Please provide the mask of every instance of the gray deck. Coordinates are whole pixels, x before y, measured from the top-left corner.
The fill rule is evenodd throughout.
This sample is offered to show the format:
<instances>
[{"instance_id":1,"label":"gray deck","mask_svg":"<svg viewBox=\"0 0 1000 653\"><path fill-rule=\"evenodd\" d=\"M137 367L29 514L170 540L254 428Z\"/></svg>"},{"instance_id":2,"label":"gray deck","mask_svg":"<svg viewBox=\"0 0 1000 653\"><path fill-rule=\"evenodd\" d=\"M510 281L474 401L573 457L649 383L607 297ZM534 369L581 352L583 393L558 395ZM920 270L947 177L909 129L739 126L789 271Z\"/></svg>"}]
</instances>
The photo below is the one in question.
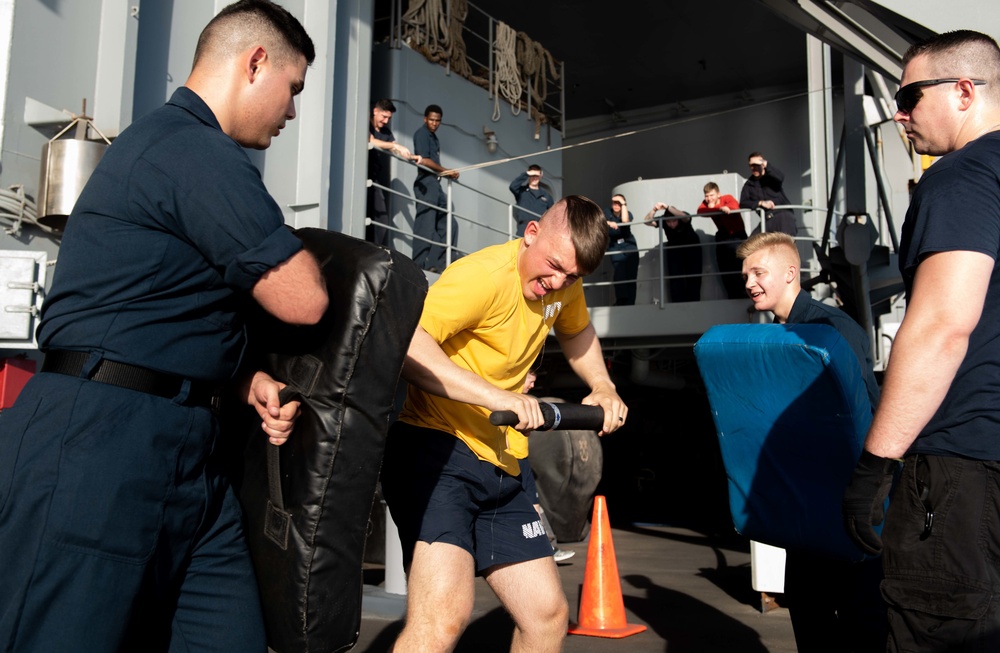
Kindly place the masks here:
<instances>
[{"instance_id":1,"label":"gray deck","mask_svg":"<svg viewBox=\"0 0 1000 653\"><path fill-rule=\"evenodd\" d=\"M796 649L787 610L779 607L762 614L759 594L751 590L748 542L737 536L708 536L688 529L661 526L632 526L612 529L628 622L648 625L647 631L619 640L568 635L563 649L568 653L619 651L633 653L794 653ZM513 625L484 581L478 578L476 604L473 619L456 650L469 653L508 652ZM388 651L402 622L398 618L404 602L401 597L388 596L375 585L367 585L360 639L354 651L373 653ZM587 554L587 542L559 546L577 551L577 555L559 568L569 602L572 622L576 619Z\"/></svg>"}]
</instances>

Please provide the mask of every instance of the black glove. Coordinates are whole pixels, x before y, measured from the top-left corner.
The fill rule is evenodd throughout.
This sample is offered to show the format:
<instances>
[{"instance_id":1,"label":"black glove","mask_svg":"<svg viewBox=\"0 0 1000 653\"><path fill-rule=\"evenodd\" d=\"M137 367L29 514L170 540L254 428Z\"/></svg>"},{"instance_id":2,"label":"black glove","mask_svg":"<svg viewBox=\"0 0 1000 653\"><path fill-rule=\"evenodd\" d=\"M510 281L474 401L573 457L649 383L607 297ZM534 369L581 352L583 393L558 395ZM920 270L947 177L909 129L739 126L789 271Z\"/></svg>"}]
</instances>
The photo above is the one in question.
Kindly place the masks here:
<instances>
[{"instance_id":1,"label":"black glove","mask_svg":"<svg viewBox=\"0 0 1000 653\"><path fill-rule=\"evenodd\" d=\"M873 527L884 522L884 503L890 491L899 464L898 460L880 457L864 449L843 497L842 510L845 527L852 540L866 553L876 555L882 551L882 540Z\"/></svg>"}]
</instances>

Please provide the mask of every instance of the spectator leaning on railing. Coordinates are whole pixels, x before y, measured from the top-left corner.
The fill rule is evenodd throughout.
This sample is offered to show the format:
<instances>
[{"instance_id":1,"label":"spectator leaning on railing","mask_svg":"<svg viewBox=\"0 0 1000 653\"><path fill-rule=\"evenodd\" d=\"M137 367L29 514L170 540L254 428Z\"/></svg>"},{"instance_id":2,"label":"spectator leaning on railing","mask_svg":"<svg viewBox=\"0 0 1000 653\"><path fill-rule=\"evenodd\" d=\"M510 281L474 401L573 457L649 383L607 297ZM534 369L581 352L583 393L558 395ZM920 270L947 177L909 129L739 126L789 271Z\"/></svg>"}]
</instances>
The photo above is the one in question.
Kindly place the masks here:
<instances>
[{"instance_id":1,"label":"spectator leaning on railing","mask_svg":"<svg viewBox=\"0 0 1000 653\"><path fill-rule=\"evenodd\" d=\"M765 232L776 231L786 233L794 237L797 233L795 214L789 209L775 209L776 206L790 205L790 203L782 188L784 174L774 166L769 164L760 152L754 152L749 155L749 164L751 175L742 188L739 206L745 209L764 209ZM759 233L761 229L759 225L752 233Z\"/></svg>"}]
</instances>

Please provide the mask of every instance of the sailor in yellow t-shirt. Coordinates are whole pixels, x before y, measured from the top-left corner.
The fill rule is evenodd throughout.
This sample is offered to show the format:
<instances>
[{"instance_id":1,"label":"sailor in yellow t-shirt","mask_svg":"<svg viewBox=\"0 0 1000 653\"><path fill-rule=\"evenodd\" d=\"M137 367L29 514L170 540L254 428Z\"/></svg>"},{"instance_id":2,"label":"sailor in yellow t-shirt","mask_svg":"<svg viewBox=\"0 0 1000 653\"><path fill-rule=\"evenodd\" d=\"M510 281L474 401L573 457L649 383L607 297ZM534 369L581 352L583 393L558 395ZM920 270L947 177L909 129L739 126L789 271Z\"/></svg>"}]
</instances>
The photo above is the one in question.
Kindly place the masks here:
<instances>
[{"instance_id":1,"label":"sailor in yellow t-shirt","mask_svg":"<svg viewBox=\"0 0 1000 653\"><path fill-rule=\"evenodd\" d=\"M507 434L539 428L544 422L536 397L520 393L524 379L552 329L571 366L592 391L582 402L604 407L603 433L612 433L625 422L628 410L607 373L600 345L588 316L580 278L597 268L606 250L607 229L601 208L586 198L569 195L527 226L523 238L476 252L452 264L430 288L419 325L409 349L402 376L409 384L404 410L390 431L382 474L383 493L400 533L408 576L407 621L397 641L397 650L449 650L456 644L472 614L475 575L483 576L515 621L514 646L528 650L559 650L566 631L568 610L548 541L518 476L520 471ZM511 410L521 419L513 431L489 424L490 411Z\"/></svg>"}]
</instances>

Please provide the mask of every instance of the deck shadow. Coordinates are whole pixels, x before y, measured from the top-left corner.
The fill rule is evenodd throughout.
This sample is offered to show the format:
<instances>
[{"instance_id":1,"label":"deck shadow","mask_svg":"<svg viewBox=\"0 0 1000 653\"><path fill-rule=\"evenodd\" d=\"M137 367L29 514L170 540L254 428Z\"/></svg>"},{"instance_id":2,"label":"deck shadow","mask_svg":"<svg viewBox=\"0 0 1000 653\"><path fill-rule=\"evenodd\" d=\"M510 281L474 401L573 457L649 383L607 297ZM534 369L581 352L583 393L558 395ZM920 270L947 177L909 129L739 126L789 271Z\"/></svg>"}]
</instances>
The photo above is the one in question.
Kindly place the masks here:
<instances>
[{"instance_id":1,"label":"deck shadow","mask_svg":"<svg viewBox=\"0 0 1000 653\"><path fill-rule=\"evenodd\" d=\"M635 588L645 590L645 598L639 598L629 595L624 597L626 608L642 620L666 642L664 650L673 653L730 653L735 650L744 653L767 653L768 649L761 641L760 633L711 606L686 594L655 584L646 575L626 575L623 580Z\"/></svg>"}]
</instances>

